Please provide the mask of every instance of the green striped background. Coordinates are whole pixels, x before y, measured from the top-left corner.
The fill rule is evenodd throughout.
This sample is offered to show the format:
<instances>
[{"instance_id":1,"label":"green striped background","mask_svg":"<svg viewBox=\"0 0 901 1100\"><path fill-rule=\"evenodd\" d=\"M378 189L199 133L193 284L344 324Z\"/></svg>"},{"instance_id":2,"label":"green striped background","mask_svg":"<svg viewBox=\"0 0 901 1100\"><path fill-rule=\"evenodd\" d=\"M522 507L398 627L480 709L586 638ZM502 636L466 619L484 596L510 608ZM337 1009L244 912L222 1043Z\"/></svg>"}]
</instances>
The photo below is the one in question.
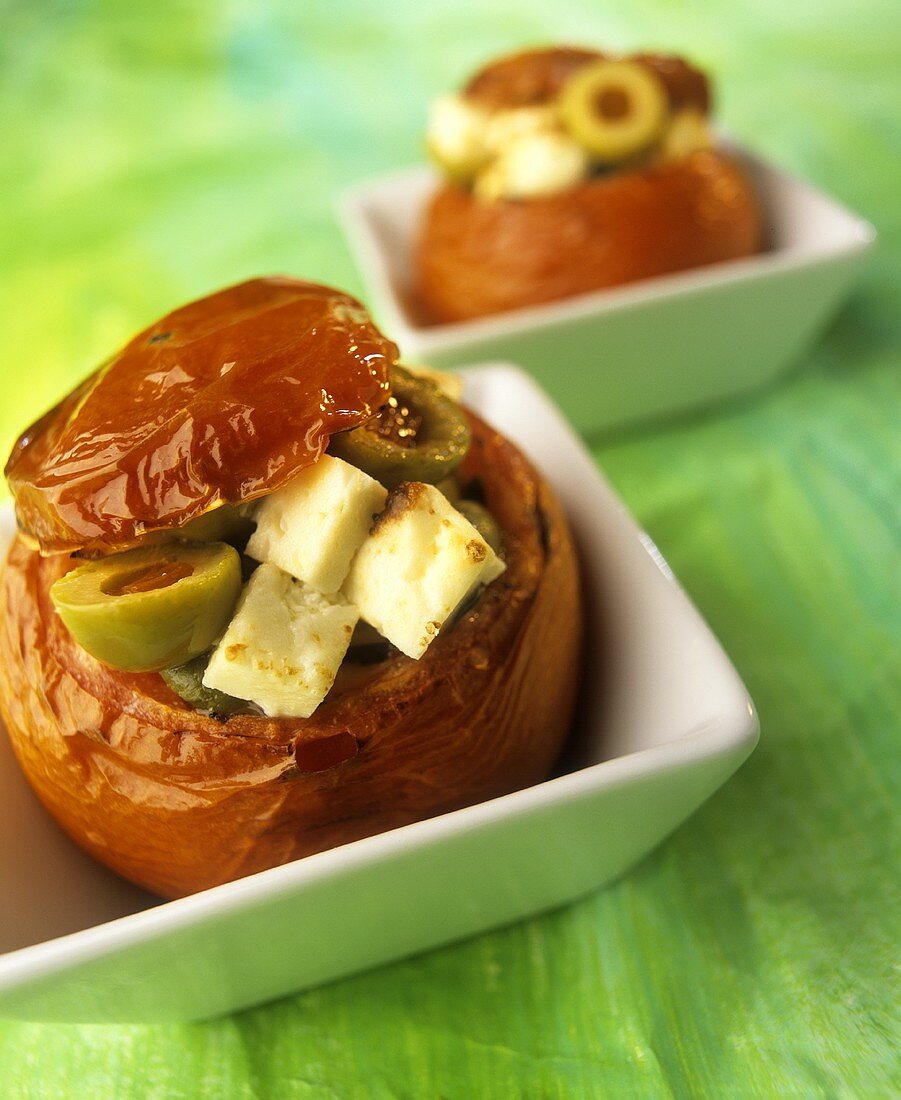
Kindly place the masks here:
<instances>
[{"instance_id":1,"label":"green striped background","mask_svg":"<svg viewBox=\"0 0 901 1100\"><path fill-rule=\"evenodd\" d=\"M899 208L899 7L891 0L641 0L603 5L586 0L509 0L307 4L0 0L0 444L5 452L18 430L136 327L183 300L249 274L283 270L362 289L329 211L334 191L344 183L418 158L425 97L457 82L479 59L517 44L552 39L680 48L711 67L719 78L721 115L730 129L773 159L824 186L877 224L882 241L860 291L786 384L749 402L649 434L595 442L598 459L656 541L733 656L760 708L764 740L746 768L659 851L615 888L551 916L221 1021L189 1027L76 1027L0 1024L0 1097L456 1098L561 1097L887 1097L901 1095L897 1049L898 809L899 627Z\"/></svg>"}]
</instances>

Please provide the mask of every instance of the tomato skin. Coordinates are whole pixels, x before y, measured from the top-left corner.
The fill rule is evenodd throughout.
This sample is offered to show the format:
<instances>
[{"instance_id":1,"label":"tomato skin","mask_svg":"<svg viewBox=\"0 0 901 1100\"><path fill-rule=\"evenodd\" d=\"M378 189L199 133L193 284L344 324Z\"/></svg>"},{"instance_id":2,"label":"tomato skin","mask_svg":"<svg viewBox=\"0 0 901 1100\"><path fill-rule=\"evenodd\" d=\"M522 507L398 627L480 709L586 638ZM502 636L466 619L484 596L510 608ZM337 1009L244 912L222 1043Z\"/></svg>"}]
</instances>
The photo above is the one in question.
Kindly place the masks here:
<instances>
[{"instance_id":1,"label":"tomato skin","mask_svg":"<svg viewBox=\"0 0 901 1100\"><path fill-rule=\"evenodd\" d=\"M222 503L239 504L275 490L323 453L331 434L364 423L389 397L388 369L397 361L397 347L380 333L356 299L330 288L285 277L253 279L182 306L143 331L20 437L5 468L22 530L48 554L86 549L106 552L131 546L150 531L177 529Z\"/></svg>"}]
</instances>

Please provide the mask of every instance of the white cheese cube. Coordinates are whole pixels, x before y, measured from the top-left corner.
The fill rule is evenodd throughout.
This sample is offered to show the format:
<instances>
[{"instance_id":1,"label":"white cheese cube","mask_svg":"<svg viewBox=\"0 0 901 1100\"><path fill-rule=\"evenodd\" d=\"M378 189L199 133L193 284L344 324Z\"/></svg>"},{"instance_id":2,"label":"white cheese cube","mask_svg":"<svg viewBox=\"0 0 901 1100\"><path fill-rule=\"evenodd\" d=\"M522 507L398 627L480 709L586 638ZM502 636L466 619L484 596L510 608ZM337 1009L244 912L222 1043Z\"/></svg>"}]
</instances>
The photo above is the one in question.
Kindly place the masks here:
<instances>
[{"instance_id":1,"label":"white cheese cube","mask_svg":"<svg viewBox=\"0 0 901 1100\"><path fill-rule=\"evenodd\" d=\"M497 110L490 115L485 130L485 143L491 154L502 154L509 145L522 137L537 134L557 134L561 133L559 114L555 107L549 104Z\"/></svg>"},{"instance_id":2,"label":"white cheese cube","mask_svg":"<svg viewBox=\"0 0 901 1100\"><path fill-rule=\"evenodd\" d=\"M474 190L477 195L488 200L507 198L532 198L556 193L575 186L587 178L589 167L588 157L584 150L566 134L551 131L525 134L509 142L495 160L476 178Z\"/></svg>"},{"instance_id":3,"label":"white cheese cube","mask_svg":"<svg viewBox=\"0 0 901 1100\"><path fill-rule=\"evenodd\" d=\"M317 593L274 565L264 563L253 573L240 598L236 613L212 656L203 679L203 685L258 704L269 717L309 717L329 692L347 649L360 613L340 596L327 596Z\"/></svg>"},{"instance_id":4,"label":"white cheese cube","mask_svg":"<svg viewBox=\"0 0 901 1100\"><path fill-rule=\"evenodd\" d=\"M339 591L355 553L369 533L374 516L384 508L387 491L379 482L350 464L324 454L315 464L303 470L285 486L261 501L256 514L257 528L245 550L251 558L276 565L318 591L328 594Z\"/></svg>"},{"instance_id":5,"label":"white cheese cube","mask_svg":"<svg viewBox=\"0 0 901 1100\"><path fill-rule=\"evenodd\" d=\"M711 148L713 143L713 135L704 114L696 108L683 108L673 114L660 140L659 153L662 160L676 160L688 157L694 152Z\"/></svg>"},{"instance_id":6,"label":"white cheese cube","mask_svg":"<svg viewBox=\"0 0 901 1100\"><path fill-rule=\"evenodd\" d=\"M386 507L354 560L344 588L347 598L360 609L361 616L402 652L415 659L420 658L439 631L463 600L480 584L488 584L502 573L505 566L478 532L434 486L417 483L404 483L390 494Z\"/></svg>"},{"instance_id":7,"label":"white cheese cube","mask_svg":"<svg viewBox=\"0 0 901 1100\"><path fill-rule=\"evenodd\" d=\"M484 137L489 117L486 112L459 95L446 95L430 104L427 131L427 145L431 154L447 172L456 177L467 178L475 172L488 155Z\"/></svg>"}]
</instances>

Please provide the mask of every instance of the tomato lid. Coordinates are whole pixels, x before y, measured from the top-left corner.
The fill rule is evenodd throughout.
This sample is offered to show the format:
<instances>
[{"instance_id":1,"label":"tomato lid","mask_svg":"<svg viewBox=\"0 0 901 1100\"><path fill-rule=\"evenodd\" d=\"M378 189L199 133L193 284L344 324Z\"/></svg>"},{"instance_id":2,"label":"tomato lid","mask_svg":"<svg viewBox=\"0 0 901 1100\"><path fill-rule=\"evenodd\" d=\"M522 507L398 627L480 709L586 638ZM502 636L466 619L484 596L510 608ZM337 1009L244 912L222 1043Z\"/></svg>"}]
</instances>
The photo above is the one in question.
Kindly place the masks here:
<instances>
[{"instance_id":1,"label":"tomato lid","mask_svg":"<svg viewBox=\"0 0 901 1100\"><path fill-rule=\"evenodd\" d=\"M498 110L545 104L557 98L568 79L579 69L591 62L603 59L610 60L614 57L596 50L561 46L526 50L499 58L482 68L464 86L463 93L466 98L488 110ZM678 56L648 53L640 53L623 56L653 71L664 85L673 109L691 105L705 113L710 110L710 92L708 80L702 72Z\"/></svg>"},{"instance_id":2,"label":"tomato lid","mask_svg":"<svg viewBox=\"0 0 901 1100\"><path fill-rule=\"evenodd\" d=\"M143 331L19 437L5 470L16 504L19 526L46 554L86 549L106 551L127 547L151 531L176 529L223 503L239 504L273 491L320 457L331 435L367 421L389 396L388 369L397 361L397 347L380 333L359 301L337 290L285 277L252 279L181 307Z\"/></svg>"}]
</instances>

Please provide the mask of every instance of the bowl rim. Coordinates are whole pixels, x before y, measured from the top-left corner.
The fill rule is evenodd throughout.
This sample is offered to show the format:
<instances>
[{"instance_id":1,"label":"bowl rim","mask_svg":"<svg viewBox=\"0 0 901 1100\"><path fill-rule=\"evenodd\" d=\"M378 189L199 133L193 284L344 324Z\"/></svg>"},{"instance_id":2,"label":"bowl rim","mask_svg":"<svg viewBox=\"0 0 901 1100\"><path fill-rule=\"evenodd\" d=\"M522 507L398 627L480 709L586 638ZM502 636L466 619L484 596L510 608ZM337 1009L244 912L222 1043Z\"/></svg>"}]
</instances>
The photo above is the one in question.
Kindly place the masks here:
<instances>
[{"instance_id":1,"label":"bowl rim","mask_svg":"<svg viewBox=\"0 0 901 1100\"><path fill-rule=\"evenodd\" d=\"M542 414L550 417L555 438L563 436L568 445L577 447L596 474L595 487L606 499L608 509L635 539L635 552L647 554L670 587L682 610L714 644L710 659L729 680L729 702L715 718L685 730L666 742L593 763L511 793L340 846L185 897L167 901L92 926L0 954L0 993L7 993L57 973L151 941L159 935L176 934L218 916L250 910L288 896L308 884L327 881L499 821L537 813L561 802L577 801L632 780L726 755L744 758L752 752L759 738L759 718L747 690L715 635L673 575L663 556L621 501L582 442L542 388L519 368L507 363L492 363L469 368L465 373L475 378L490 378L505 386L514 385L542 404ZM11 501L0 502L0 518L10 522Z\"/></svg>"},{"instance_id":2,"label":"bowl rim","mask_svg":"<svg viewBox=\"0 0 901 1100\"><path fill-rule=\"evenodd\" d=\"M759 740L759 723L756 710L751 702L741 722L724 716L673 741L597 763L491 800L385 832L181 898L171 900L70 933L0 954L0 993L53 974L57 970L87 963L126 947L131 947L153 940L157 935L175 933L227 912L246 911L284 897L313 881L326 881L391 858L397 854L423 848L463 830L473 830L510 816L510 802L516 802L516 813L534 813L564 799L578 799L630 780L737 751L749 756Z\"/></svg>"}]
</instances>

